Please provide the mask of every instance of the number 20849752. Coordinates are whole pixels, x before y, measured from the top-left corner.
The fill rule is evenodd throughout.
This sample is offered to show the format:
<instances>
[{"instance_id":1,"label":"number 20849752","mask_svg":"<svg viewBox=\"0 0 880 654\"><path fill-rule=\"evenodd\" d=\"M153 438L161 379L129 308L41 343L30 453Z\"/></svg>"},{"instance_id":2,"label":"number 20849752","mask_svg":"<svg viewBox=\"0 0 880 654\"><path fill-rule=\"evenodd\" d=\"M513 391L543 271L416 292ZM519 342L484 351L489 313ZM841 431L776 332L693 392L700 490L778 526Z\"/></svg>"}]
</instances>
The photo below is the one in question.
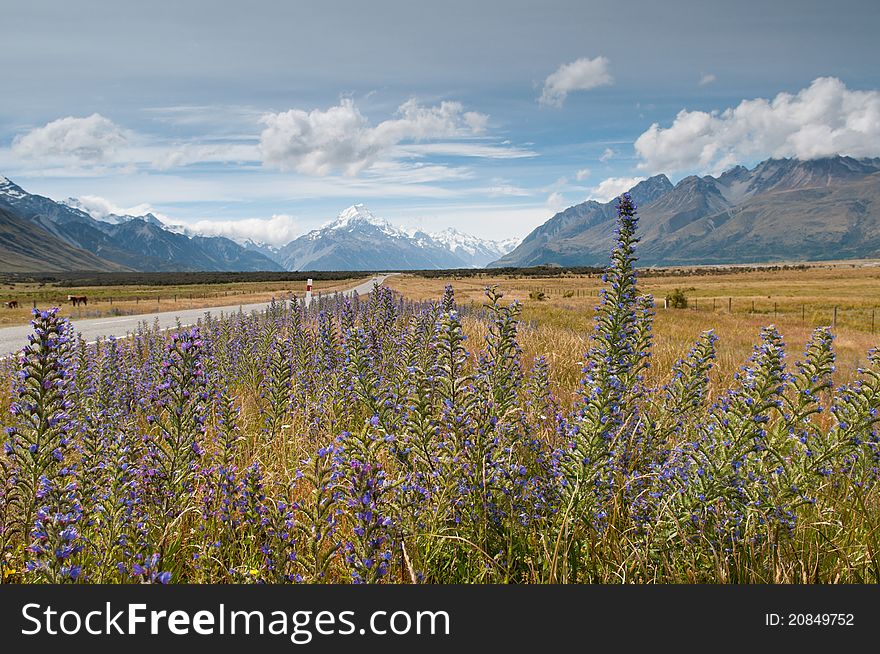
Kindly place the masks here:
<instances>
[{"instance_id":1,"label":"number 20849752","mask_svg":"<svg viewBox=\"0 0 880 654\"><path fill-rule=\"evenodd\" d=\"M765 613L765 625L772 627L780 626L799 627L808 627L812 626L827 627L840 627L855 626L855 621L854 614L850 613Z\"/></svg>"}]
</instances>

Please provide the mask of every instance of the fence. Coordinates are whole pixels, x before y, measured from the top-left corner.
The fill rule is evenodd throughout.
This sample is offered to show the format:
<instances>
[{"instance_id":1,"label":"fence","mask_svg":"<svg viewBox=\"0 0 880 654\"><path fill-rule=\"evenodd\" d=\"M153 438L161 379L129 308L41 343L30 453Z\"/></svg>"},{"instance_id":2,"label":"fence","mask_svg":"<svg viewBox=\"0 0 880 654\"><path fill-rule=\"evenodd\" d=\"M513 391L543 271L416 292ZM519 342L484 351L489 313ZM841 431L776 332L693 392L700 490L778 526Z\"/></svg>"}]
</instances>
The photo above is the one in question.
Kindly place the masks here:
<instances>
[{"instance_id":1,"label":"fence","mask_svg":"<svg viewBox=\"0 0 880 654\"><path fill-rule=\"evenodd\" d=\"M805 325L818 326L830 325L833 329L839 325L861 330L874 334L880 327L880 306L825 305L813 303L800 303L795 299L775 300L771 298L756 299L747 297L691 297L687 298L688 304L687 308L677 309L670 307L666 299L656 298L657 309L672 311L695 311L772 317L773 320L785 319L798 321ZM529 293L543 293L545 297L558 296L568 298L598 298L599 292L593 289L574 289L562 287L528 287Z\"/></svg>"},{"instance_id":2,"label":"fence","mask_svg":"<svg viewBox=\"0 0 880 654\"><path fill-rule=\"evenodd\" d=\"M234 289L213 293L208 292L190 293L173 293L150 295L115 295L111 296L95 295L87 295L87 306L101 304L110 305L132 303L136 305L153 303L160 305L163 300L176 303L188 301L192 302L197 299L220 299L226 297L241 295L254 295L263 293L274 292L270 290L238 290ZM71 304L66 296L44 296L28 300L33 308L50 305L54 306ZM19 306L26 306L27 300L19 300Z\"/></svg>"}]
</instances>

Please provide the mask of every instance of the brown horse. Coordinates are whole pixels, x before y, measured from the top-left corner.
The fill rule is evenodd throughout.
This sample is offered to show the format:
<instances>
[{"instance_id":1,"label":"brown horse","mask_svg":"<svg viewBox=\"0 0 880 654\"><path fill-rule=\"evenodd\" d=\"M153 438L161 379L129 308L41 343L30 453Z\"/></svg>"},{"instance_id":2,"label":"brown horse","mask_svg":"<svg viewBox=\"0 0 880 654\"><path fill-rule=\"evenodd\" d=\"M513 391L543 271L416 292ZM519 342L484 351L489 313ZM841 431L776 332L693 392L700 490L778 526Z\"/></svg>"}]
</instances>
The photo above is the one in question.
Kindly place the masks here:
<instances>
[{"instance_id":1,"label":"brown horse","mask_svg":"<svg viewBox=\"0 0 880 654\"><path fill-rule=\"evenodd\" d=\"M87 306L88 304L88 300L87 296L82 296L68 295L67 299L73 303L71 304L75 307L81 304Z\"/></svg>"},{"instance_id":2,"label":"brown horse","mask_svg":"<svg viewBox=\"0 0 880 654\"><path fill-rule=\"evenodd\" d=\"M6 308L11 309L19 308L19 305L18 301L14 300L12 301L8 301L4 303Z\"/></svg>"}]
</instances>

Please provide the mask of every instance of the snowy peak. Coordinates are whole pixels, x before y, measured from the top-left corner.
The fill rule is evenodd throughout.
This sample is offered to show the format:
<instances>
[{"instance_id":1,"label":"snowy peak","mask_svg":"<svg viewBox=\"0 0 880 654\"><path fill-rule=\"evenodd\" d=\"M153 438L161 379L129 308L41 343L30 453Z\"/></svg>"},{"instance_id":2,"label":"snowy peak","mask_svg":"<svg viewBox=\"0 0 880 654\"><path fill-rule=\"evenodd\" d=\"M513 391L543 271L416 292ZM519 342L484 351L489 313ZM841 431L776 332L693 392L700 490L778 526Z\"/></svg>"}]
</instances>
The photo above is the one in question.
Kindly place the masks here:
<instances>
[{"instance_id":1,"label":"snowy peak","mask_svg":"<svg viewBox=\"0 0 880 654\"><path fill-rule=\"evenodd\" d=\"M499 250L504 254L506 254L512 251L522 242L522 238L515 237L511 237L497 242Z\"/></svg>"},{"instance_id":2,"label":"snowy peak","mask_svg":"<svg viewBox=\"0 0 880 654\"><path fill-rule=\"evenodd\" d=\"M0 175L0 194L9 197L17 199L23 199L27 194L20 187L4 176Z\"/></svg>"},{"instance_id":3,"label":"snowy peak","mask_svg":"<svg viewBox=\"0 0 880 654\"><path fill-rule=\"evenodd\" d=\"M460 249L472 254L478 249L486 245L488 242L473 236L463 234L455 229L450 227L440 232L430 235L437 241L443 244L452 251Z\"/></svg>"},{"instance_id":4,"label":"snowy peak","mask_svg":"<svg viewBox=\"0 0 880 654\"><path fill-rule=\"evenodd\" d=\"M376 216L363 204L358 203L345 209L335 219L282 247L277 258L290 270L341 270L422 269L483 267L510 251L517 243L509 241L501 243L461 233L451 228L432 234L419 229L405 229Z\"/></svg>"},{"instance_id":5,"label":"snowy peak","mask_svg":"<svg viewBox=\"0 0 880 654\"><path fill-rule=\"evenodd\" d=\"M359 203L351 206L342 211L334 220L324 224L321 229L330 229L334 230L343 229L353 229L365 225L371 225L383 229L389 229L397 231L389 222L381 218L377 218L364 204Z\"/></svg>"},{"instance_id":6,"label":"snowy peak","mask_svg":"<svg viewBox=\"0 0 880 654\"><path fill-rule=\"evenodd\" d=\"M351 222L364 221L374 223L378 221L384 222L374 216L364 204L359 203L349 207L341 212L337 217L336 222L343 224Z\"/></svg>"},{"instance_id":7,"label":"snowy peak","mask_svg":"<svg viewBox=\"0 0 880 654\"><path fill-rule=\"evenodd\" d=\"M59 260L45 262L46 269L173 271L203 270L208 271L234 270L243 271L281 270L280 265L260 253L247 250L222 237L194 237L175 233L152 213L140 215L118 215L109 210L72 199L65 202L57 202L49 198L28 193L5 178L0 187L0 209L17 219L41 230L59 241ZM64 248L74 248L79 254L79 260L71 264L68 257L64 261ZM27 238L23 230L18 230L22 239ZM11 237L14 243L19 234L14 233Z\"/></svg>"},{"instance_id":8,"label":"snowy peak","mask_svg":"<svg viewBox=\"0 0 880 654\"><path fill-rule=\"evenodd\" d=\"M429 235L434 241L440 244L464 260L469 266L482 267L514 249L520 240L513 238L498 242L462 233L451 227L440 232Z\"/></svg>"},{"instance_id":9,"label":"snowy peak","mask_svg":"<svg viewBox=\"0 0 880 654\"><path fill-rule=\"evenodd\" d=\"M92 218L101 222L117 225L136 220L140 220L158 227L165 229L166 225L152 213L148 213L136 215L122 214L118 214L110 212L97 210L77 198L70 197L62 202L67 206L89 215Z\"/></svg>"}]
</instances>

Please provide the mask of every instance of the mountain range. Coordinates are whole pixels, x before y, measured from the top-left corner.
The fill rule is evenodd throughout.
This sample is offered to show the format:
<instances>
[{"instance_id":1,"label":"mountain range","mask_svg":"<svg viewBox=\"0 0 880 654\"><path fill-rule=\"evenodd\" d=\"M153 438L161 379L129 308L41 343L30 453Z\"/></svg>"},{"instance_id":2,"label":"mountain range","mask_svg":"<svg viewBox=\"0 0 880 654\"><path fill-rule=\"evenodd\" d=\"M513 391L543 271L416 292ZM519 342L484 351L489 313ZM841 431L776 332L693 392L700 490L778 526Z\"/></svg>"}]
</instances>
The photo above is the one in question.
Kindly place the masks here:
<instances>
[{"instance_id":1,"label":"mountain range","mask_svg":"<svg viewBox=\"0 0 880 654\"><path fill-rule=\"evenodd\" d=\"M425 269L483 267L508 253L519 242L514 240L497 242L466 235L451 229L432 235L422 231L406 231L376 217L361 204L349 207L329 223L280 247L248 240L239 243L224 237L194 234L184 226L167 224L151 213L137 216L112 214L91 215L75 197L62 202L26 192L7 178L0 176L0 271L45 272L83 270L108 271L235 271Z\"/></svg>"},{"instance_id":2,"label":"mountain range","mask_svg":"<svg viewBox=\"0 0 880 654\"><path fill-rule=\"evenodd\" d=\"M59 271L82 270L113 271L281 271L281 265L257 252L251 251L224 237L192 237L169 230L152 214L144 216L114 216L109 220L99 220L77 207L28 193L5 177L0 177L0 209L4 216L5 232L14 234L11 238L0 241L0 271Z\"/></svg>"},{"instance_id":3,"label":"mountain range","mask_svg":"<svg viewBox=\"0 0 880 654\"><path fill-rule=\"evenodd\" d=\"M495 242L463 234L451 228L436 235L417 230L407 231L373 215L363 204L355 204L339 214L335 220L290 242L277 252L276 258L287 270L385 270L471 268L480 268L506 254L516 245L517 241Z\"/></svg>"},{"instance_id":4,"label":"mountain range","mask_svg":"<svg viewBox=\"0 0 880 654\"><path fill-rule=\"evenodd\" d=\"M867 258L880 258L880 159L855 159L847 157L834 157L812 160L768 159L749 169L739 165L718 176L688 176L673 185L665 175L656 175L635 185L630 192L639 209L641 242L638 251L641 265L680 265ZM605 265L615 237L616 201L601 203L589 200L558 213L528 235L517 248L489 265L520 267L540 265L581 266Z\"/></svg>"},{"instance_id":5,"label":"mountain range","mask_svg":"<svg viewBox=\"0 0 880 654\"><path fill-rule=\"evenodd\" d=\"M239 243L224 237L193 234L184 226L168 224L154 215L92 215L74 198L61 203L26 191L0 175L0 271L224 271L384 270L604 265L615 238L616 201L601 203L591 199L557 213L522 240L490 241L448 229L438 233L403 229L373 215L362 203L351 206L328 223L279 247L247 240ZM684 265L865 258L880 258L880 159L829 158L812 160L768 159L749 169L738 165L717 176L688 176L674 184L662 173L640 182L629 190L640 210L640 265Z\"/></svg>"}]
</instances>

